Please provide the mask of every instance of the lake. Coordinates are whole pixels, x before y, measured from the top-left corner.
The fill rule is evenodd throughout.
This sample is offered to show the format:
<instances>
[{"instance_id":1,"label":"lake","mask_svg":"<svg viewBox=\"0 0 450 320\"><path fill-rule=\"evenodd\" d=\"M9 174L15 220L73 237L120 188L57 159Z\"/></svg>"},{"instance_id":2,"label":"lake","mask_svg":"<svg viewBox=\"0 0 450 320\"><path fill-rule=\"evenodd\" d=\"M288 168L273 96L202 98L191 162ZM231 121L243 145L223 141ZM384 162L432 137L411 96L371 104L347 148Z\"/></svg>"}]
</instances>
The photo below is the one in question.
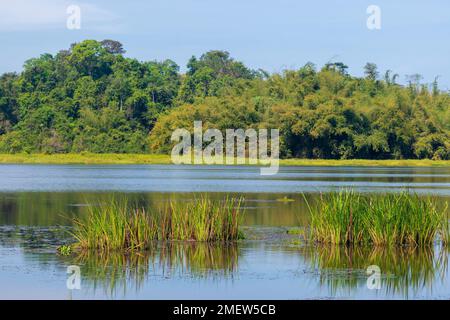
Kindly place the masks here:
<instances>
[{"instance_id":1,"label":"lake","mask_svg":"<svg viewBox=\"0 0 450 320\"><path fill-rule=\"evenodd\" d=\"M259 168L248 166L103 165L0 165L0 298L103 299L311 299L319 298L366 299L396 299L400 298L423 299L450 299L449 249L439 245L425 249L401 248L387 250L315 247L299 242L298 237L286 233L289 228L307 226L309 219L305 198L312 203L319 201L322 193L343 189L352 189L369 194L408 191L417 193L424 197L433 196L441 207L445 206L450 198L450 167L281 167L279 173L273 176L260 176ZM192 201L202 193L208 193L211 198L219 200L227 194L239 194L245 197L244 230L249 237L235 244L222 245L186 243L156 244L153 251L139 255L91 255L62 257L56 254L56 247L71 241L70 231L73 218L84 216L87 207L107 201L113 197L126 196L131 202L150 207L164 206L169 200ZM67 290L66 283L68 278L67 269L70 265L79 266L81 271L81 290ZM369 290L367 269L372 264L381 268L381 288Z\"/></svg>"}]
</instances>

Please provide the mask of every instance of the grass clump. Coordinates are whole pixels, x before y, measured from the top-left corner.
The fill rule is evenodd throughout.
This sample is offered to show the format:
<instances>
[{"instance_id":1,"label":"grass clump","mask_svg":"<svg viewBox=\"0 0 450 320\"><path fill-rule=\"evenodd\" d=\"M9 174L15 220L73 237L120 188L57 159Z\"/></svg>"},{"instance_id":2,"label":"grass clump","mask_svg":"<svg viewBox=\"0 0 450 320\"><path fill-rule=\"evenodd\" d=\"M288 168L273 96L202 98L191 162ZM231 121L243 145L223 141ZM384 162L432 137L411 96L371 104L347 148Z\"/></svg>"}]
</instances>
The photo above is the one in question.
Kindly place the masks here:
<instances>
[{"instance_id":1,"label":"grass clump","mask_svg":"<svg viewBox=\"0 0 450 320\"><path fill-rule=\"evenodd\" d=\"M72 234L78 241L77 246L82 249L121 250L129 251L150 249L154 241L202 241L206 242L221 241L231 241L238 240L241 236L239 231L242 215L241 206L242 198L227 197L221 201L213 201L205 195L191 202L183 203L172 201L162 210L148 211L143 208L137 208L129 205L127 199L113 199L107 203L89 207L86 219L82 220L75 220L75 229Z\"/></svg>"},{"instance_id":2,"label":"grass clump","mask_svg":"<svg viewBox=\"0 0 450 320\"><path fill-rule=\"evenodd\" d=\"M320 204L313 208L309 207L311 214L311 225L310 238L317 243L330 244L361 245L388 246L393 245L410 245L421 246L433 244L438 236L445 245L449 240L449 223L446 211L447 207L439 210L432 198L427 198L405 192L393 194L386 194L369 197L352 191L342 191L321 196Z\"/></svg>"}]
</instances>

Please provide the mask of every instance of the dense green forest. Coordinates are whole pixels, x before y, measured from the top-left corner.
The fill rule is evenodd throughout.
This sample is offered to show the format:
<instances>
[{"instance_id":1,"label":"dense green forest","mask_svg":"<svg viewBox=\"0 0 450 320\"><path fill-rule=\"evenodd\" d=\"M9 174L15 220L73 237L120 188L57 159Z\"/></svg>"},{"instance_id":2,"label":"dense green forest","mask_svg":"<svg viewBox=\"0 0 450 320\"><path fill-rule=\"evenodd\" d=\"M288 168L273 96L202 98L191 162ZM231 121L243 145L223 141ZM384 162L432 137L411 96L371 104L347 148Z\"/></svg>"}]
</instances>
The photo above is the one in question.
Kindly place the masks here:
<instances>
[{"instance_id":1,"label":"dense green forest","mask_svg":"<svg viewBox=\"0 0 450 320\"><path fill-rule=\"evenodd\" d=\"M170 137L174 128L192 128L194 120L203 120L203 128L280 128L282 157L348 159L352 158L389 159L419 158L450 159L450 93L439 90L437 80L428 85L420 83L420 75L409 76L407 85L397 84L398 75L390 71L380 74L375 64L369 62L365 67L365 77L360 78L349 75L345 63L331 62L319 69L311 62L296 70L286 70L280 73L270 74L262 70L251 70L224 51L211 51L189 60L185 74L180 73L179 66L171 60L143 62L124 56L125 51L119 42L110 40L98 41L86 40L54 55L46 54L26 61L22 73L6 73L0 76L0 153L63 153L87 151L97 153L168 153L172 147Z\"/></svg>"}]
</instances>

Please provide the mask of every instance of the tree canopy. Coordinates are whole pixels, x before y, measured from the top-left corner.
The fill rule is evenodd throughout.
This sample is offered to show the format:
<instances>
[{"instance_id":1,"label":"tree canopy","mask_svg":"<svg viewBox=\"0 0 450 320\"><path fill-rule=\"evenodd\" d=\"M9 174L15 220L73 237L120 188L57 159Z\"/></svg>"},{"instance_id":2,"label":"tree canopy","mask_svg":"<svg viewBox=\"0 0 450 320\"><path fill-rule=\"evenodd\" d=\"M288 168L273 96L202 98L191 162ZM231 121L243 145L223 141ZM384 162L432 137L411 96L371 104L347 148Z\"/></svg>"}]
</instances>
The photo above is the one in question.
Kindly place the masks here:
<instances>
[{"instance_id":1,"label":"tree canopy","mask_svg":"<svg viewBox=\"0 0 450 320\"><path fill-rule=\"evenodd\" d=\"M282 157L348 159L352 158L383 159L421 158L450 159L450 93L439 90L436 79L431 85L422 84L420 75L410 75L406 87L395 83L398 76L388 69L381 78L376 64L368 62L364 68L365 76L360 78L349 75L345 64L341 62L329 63L319 70L311 62L299 69L270 74L262 70L253 70L232 58L228 52L214 50L188 60L186 74L180 73L178 65L170 60L145 62L123 56L125 51L121 43L113 40L86 40L54 55L46 54L26 61L21 74L7 73L0 76L0 152L7 153L27 152L62 153L87 151L98 153L168 153L172 147L170 137L174 128L192 128L194 120L202 120L205 128L231 129L236 128L280 128Z\"/></svg>"}]
</instances>

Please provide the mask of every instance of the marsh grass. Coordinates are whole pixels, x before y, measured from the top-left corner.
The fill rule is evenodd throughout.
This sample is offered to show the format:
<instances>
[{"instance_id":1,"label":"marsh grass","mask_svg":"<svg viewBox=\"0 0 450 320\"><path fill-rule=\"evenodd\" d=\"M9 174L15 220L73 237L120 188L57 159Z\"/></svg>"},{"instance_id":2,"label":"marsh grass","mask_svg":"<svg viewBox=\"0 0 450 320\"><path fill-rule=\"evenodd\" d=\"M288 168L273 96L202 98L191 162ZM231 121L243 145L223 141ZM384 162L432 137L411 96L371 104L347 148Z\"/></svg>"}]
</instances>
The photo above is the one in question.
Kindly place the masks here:
<instances>
[{"instance_id":1,"label":"marsh grass","mask_svg":"<svg viewBox=\"0 0 450 320\"><path fill-rule=\"evenodd\" d=\"M416 194L411 194L407 192L369 196L351 191L346 190L336 193L322 195L319 204L313 207L308 205L311 215L310 239L316 243L327 244L360 245L390 246L395 245L407 245L420 246L431 245L439 238L443 244L447 244L449 239L449 221L446 207L442 209L437 208L436 202L430 197L420 197Z\"/></svg>"},{"instance_id":2,"label":"marsh grass","mask_svg":"<svg viewBox=\"0 0 450 320\"><path fill-rule=\"evenodd\" d=\"M241 208L242 198L226 197L221 201L214 201L204 195L190 202L182 203L171 201L162 209L150 211L129 204L127 198L113 199L105 203L89 207L86 219L75 219L75 227L72 234L78 242L75 246L82 249L117 250L133 251L138 250L145 250L150 249L154 241L200 241L205 242L238 240L241 236L239 229L243 214Z\"/></svg>"}]
</instances>

